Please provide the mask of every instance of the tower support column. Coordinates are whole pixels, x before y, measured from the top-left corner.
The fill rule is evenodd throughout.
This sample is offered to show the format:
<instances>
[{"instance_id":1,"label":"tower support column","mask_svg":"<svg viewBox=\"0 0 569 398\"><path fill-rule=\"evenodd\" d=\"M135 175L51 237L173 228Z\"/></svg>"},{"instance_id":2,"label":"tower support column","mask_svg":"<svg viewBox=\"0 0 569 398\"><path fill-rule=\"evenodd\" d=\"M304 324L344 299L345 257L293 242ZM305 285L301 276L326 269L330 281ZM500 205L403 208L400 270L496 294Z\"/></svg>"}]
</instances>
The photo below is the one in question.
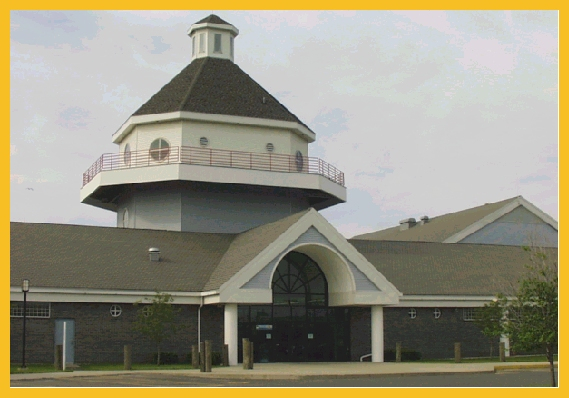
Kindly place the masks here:
<instances>
[{"instance_id":1,"label":"tower support column","mask_svg":"<svg viewBox=\"0 0 569 398\"><path fill-rule=\"evenodd\" d=\"M225 304L224 309L224 344L228 344L228 349L229 365L234 366L238 364L238 308L237 304Z\"/></svg>"},{"instance_id":2,"label":"tower support column","mask_svg":"<svg viewBox=\"0 0 569 398\"><path fill-rule=\"evenodd\" d=\"M371 336L372 358L372 362L384 362L384 341L383 318L383 306L371 306Z\"/></svg>"}]
</instances>

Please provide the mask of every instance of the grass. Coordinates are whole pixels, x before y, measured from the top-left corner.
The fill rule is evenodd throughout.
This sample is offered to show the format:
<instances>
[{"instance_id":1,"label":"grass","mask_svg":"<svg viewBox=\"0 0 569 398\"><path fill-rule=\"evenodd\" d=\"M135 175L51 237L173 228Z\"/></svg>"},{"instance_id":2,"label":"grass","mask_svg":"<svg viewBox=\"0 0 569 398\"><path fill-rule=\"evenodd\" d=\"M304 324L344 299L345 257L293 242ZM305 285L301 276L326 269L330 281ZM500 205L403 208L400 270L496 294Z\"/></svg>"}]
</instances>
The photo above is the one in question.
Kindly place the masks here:
<instances>
[{"instance_id":1,"label":"grass","mask_svg":"<svg viewBox=\"0 0 569 398\"><path fill-rule=\"evenodd\" d=\"M547 362L546 356L536 355L529 356L518 356L506 357L506 363L511 362ZM501 363L498 357L486 357L484 358L462 358L462 363ZM454 359L434 359L430 360L423 360L418 362L435 363L454 363ZM558 355L554 355L554 361L558 361Z\"/></svg>"},{"instance_id":2,"label":"grass","mask_svg":"<svg viewBox=\"0 0 569 398\"><path fill-rule=\"evenodd\" d=\"M26 370L21 370L19 364L11 364L10 369L10 374L33 373L38 373L57 372L52 364L29 364ZM146 364L132 364L132 370L166 370L193 369L189 363L162 365L150 364ZM103 363L97 364L83 364L75 370L88 371L121 371L125 369L122 363L113 364ZM547 362L546 356L516 356L506 358L506 362ZM490 358L463 358L462 363L486 363L491 362L500 363L498 357ZM416 362L431 363L454 363L454 359L443 359L439 360L422 360ZM554 360L558 361L558 356L554 355Z\"/></svg>"},{"instance_id":3,"label":"grass","mask_svg":"<svg viewBox=\"0 0 569 398\"><path fill-rule=\"evenodd\" d=\"M27 369L25 370L20 369L20 365L11 364L10 369L10 374L33 373L62 372L57 370L56 370L52 364L33 364L27 365ZM83 364L73 370L88 371L120 371L124 370L124 365L120 363L113 364L109 363L99 363L95 364ZM184 363L180 364L159 365L153 364L132 364L132 370L167 370L188 369L192 369L191 364Z\"/></svg>"}]
</instances>

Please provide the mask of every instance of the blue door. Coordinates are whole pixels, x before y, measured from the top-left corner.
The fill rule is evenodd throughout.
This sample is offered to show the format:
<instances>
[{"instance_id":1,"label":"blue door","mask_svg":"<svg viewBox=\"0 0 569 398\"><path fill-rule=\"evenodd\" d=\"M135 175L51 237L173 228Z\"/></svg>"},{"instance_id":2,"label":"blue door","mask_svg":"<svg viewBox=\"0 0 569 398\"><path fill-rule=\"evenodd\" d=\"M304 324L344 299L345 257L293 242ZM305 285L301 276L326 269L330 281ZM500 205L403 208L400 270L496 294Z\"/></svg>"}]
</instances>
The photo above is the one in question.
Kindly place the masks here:
<instances>
[{"instance_id":1,"label":"blue door","mask_svg":"<svg viewBox=\"0 0 569 398\"><path fill-rule=\"evenodd\" d=\"M75 323L73 319L55 319L55 345L63 345L64 333L64 322L66 326L65 329L66 340L65 355L66 366L74 363L75 330Z\"/></svg>"}]
</instances>

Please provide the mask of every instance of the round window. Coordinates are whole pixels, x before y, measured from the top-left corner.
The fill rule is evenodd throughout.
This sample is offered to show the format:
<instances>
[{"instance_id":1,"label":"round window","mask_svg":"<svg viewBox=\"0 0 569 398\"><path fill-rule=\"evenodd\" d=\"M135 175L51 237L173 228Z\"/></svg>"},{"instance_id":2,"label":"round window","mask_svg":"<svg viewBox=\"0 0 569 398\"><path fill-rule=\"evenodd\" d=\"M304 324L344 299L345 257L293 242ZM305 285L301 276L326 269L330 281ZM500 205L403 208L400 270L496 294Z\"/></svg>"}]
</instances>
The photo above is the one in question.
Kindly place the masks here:
<instances>
[{"instance_id":1,"label":"round window","mask_svg":"<svg viewBox=\"0 0 569 398\"><path fill-rule=\"evenodd\" d=\"M304 161L302 153L299 151L296 152L295 160L297 171L302 172L303 170L304 165Z\"/></svg>"},{"instance_id":2,"label":"round window","mask_svg":"<svg viewBox=\"0 0 569 398\"><path fill-rule=\"evenodd\" d=\"M170 145L164 138L160 138L155 140L151 143L150 150L150 154L153 159L157 161L162 161L168 158L170 150Z\"/></svg>"},{"instance_id":3,"label":"round window","mask_svg":"<svg viewBox=\"0 0 569 398\"><path fill-rule=\"evenodd\" d=\"M123 217L122 221L123 223L123 227L128 227L129 221L129 214L128 209L125 208L123 212Z\"/></svg>"},{"instance_id":4,"label":"round window","mask_svg":"<svg viewBox=\"0 0 569 398\"><path fill-rule=\"evenodd\" d=\"M150 316L150 315L152 312L152 308L149 306L145 306L142 310L142 314L146 317Z\"/></svg>"},{"instance_id":5,"label":"round window","mask_svg":"<svg viewBox=\"0 0 569 398\"><path fill-rule=\"evenodd\" d=\"M130 166L131 160L131 152L130 145L128 142L125 146L124 151L124 163L128 166Z\"/></svg>"},{"instance_id":6,"label":"round window","mask_svg":"<svg viewBox=\"0 0 569 398\"><path fill-rule=\"evenodd\" d=\"M415 319L417 314L416 310L413 308L411 308L408 313L411 319Z\"/></svg>"},{"instance_id":7,"label":"round window","mask_svg":"<svg viewBox=\"0 0 569 398\"><path fill-rule=\"evenodd\" d=\"M112 317L116 317L120 316L122 312L122 308L118 305L112 305L110 309L110 315L111 313Z\"/></svg>"},{"instance_id":8,"label":"round window","mask_svg":"<svg viewBox=\"0 0 569 398\"><path fill-rule=\"evenodd\" d=\"M207 146L209 145L209 141L207 137L201 137L200 140L200 145L203 146Z\"/></svg>"},{"instance_id":9,"label":"round window","mask_svg":"<svg viewBox=\"0 0 569 398\"><path fill-rule=\"evenodd\" d=\"M434 317L435 319L439 319L441 315L441 310L437 308L435 308L434 311Z\"/></svg>"},{"instance_id":10,"label":"round window","mask_svg":"<svg viewBox=\"0 0 569 398\"><path fill-rule=\"evenodd\" d=\"M274 145L271 143L267 143L266 146L266 150L269 152L273 152L274 150Z\"/></svg>"}]
</instances>

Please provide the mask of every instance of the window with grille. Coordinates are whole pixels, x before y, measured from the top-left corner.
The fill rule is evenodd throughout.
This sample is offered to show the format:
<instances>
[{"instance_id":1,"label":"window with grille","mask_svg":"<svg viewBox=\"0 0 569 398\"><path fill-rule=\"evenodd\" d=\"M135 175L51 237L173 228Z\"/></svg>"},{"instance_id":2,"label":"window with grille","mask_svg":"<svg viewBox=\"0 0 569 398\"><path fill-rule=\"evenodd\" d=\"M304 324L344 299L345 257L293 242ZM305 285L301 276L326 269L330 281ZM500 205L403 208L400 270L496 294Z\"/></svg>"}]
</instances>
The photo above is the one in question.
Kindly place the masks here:
<instances>
[{"instance_id":1,"label":"window with grille","mask_svg":"<svg viewBox=\"0 0 569 398\"><path fill-rule=\"evenodd\" d=\"M463 320L466 321L474 321L475 319L475 309L471 308L467 308L469 309L463 309Z\"/></svg>"},{"instance_id":2,"label":"window with grille","mask_svg":"<svg viewBox=\"0 0 569 398\"><path fill-rule=\"evenodd\" d=\"M435 319L439 319L441 315L441 310L439 308L435 308L433 314Z\"/></svg>"},{"instance_id":3,"label":"window with grille","mask_svg":"<svg viewBox=\"0 0 569 398\"><path fill-rule=\"evenodd\" d=\"M50 318L50 303L28 302L26 304L26 317L33 318ZM10 302L10 317L23 317L24 313L24 307L23 302Z\"/></svg>"},{"instance_id":4,"label":"window with grille","mask_svg":"<svg viewBox=\"0 0 569 398\"><path fill-rule=\"evenodd\" d=\"M169 143L163 138L155 139L151 144L150 149L150 154L153 159L157 161L162 161L168 158L170 147Z\"/></svg>"}]
</instances>

